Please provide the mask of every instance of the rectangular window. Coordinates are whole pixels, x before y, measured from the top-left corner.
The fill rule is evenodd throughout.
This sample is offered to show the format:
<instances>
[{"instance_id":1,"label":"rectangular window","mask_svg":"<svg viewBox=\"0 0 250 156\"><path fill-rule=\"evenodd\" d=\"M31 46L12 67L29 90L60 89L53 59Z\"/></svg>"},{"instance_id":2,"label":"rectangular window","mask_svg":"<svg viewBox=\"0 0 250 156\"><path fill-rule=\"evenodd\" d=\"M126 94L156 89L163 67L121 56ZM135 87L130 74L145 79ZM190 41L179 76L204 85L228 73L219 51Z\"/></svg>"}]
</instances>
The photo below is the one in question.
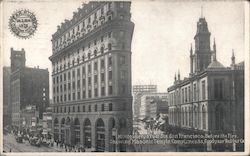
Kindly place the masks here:
<instances>
[{"instance_id":1,"label":"rectangular window","mask_svg":"<svg viewBox=\"0 0 250 156\"><path fill-rule=\"evenodd\" d=\"M112 80L112 71L109 71L109 80Z\"/></svg>"},{"instance_id":2,"label":"rectangular window","mask_svg":"<svg viewBox=\"0 0 250 156\"><path fill-rule=\"evenodd\" d=\"M85 75L85 67L83 65L82 70L82 74Z\"/></svg>"},{"instance_id":3,"label":"rectangular window","mask_svg":"<svg viewBox=\"0 0 250 156\"><path fill-rule=\"evenodd\" d=\"M104 96L105 96L105 87L101 87L101 95Z\"/></svg>"},{"instance_id":4,"label":"rectangular window","mask_svg":"<svg viewBox=\"0 0 250 156\"><path fill-rule=\"evenodd\" d=\"M91 77L88 77L88 85L91 85Z\"/></svg>"},{"instance_id":5,"label":"rectangular window","mask_svg":"<svg viewBox=\"0 0 250 156\"><path fill-rule=\"evenodd\" d=\"M109 57L108 60L108 65L111 66L112 66L112 57Z\"/></svg>"},{"instance_id":6,"label":"rectangular window","mask_svg":"<svg viewBox=\"0 0 250 156\"><path fill-rule=\"evenodd\" d=\"M85 87L86 85L86 79L84 77L82 80L82 86Z\"/></svg>"},{"instance_id":7,"label":"rectangular window","mask_svg":"<svg viewBox=\"0 0 250 156\"><path fill-rule=\"evenodd\" d=\"M122 70L120 74L122 74L120 76L123 81L125 79L126 71Z\"/></svg>"},{"instance_id":8,"label":"rectangular window","mask_svg":"<svg viewBox=\"0 0 250 156\"><path fill-rule=\"evenodd\" d=\"M189 85L188 90L188 101L191 102L191 89Z\"/></svg>"},{"instance_id":9,"label":"rectangular window","mask_svg":"<svg viewBox=\"0 0 250 156\"><path fill-rule=\"evenodd\" d=\"M113 111L113 107L112 103L109 103L109 111Z\"/></svg>"},{"instance_id":10,"label":"rectangular window","mask_svg":"<svg viewBox=\"0 0 250 156\"><path fill-rule=\"evenodd\" d=\"M72 100L71 99L71 94L68 94L68 101Z\"/></svg>"},{"instance_id":11,"label":"rectangular window","mask_svg":"<svg viewBox=\"0 0 250 156\"><path fill-rule=\"evenodd\" d=\"M66 93L64 96L64 101L66 101Z\"/></svg>"},{"instance_id":12,"label":"rectangular window","mask_svg":"<svg viewBox=\"0 0 250 156\"><path fill-rule=\"evenodd\" d=\"M185 88L185 96L184 94L185 98L185 102L187 102L187 88Z\"/></svg>"},{"instance_id":13,"label":"rectangular window","mask_svg":"<svg viewBox=\"0 0 250 156\"><path fill-rule=\"evenodd\" d=\"M90 90L88 90L88 97L91 98L92 97L92 93L91 95L92 91Z\"/></svg>"},{"instance_id":14,"label":"rectangular window","mask_svg":"<svg viewBox=\"0 0 250 156\"><path fill-rule=\"evenodd\" d=\"M104 68L105 64L104 59L102 59L101 62L101 68Z\"/></svg>"},{"instance_id":15,"label":"rectangular window","mask_svg":"<svg viewBox=\"0 0 250 156\"><path fill-rule=\"evenodd\" d=\"M66 81L66 73L64 73L64 81Z\"/></svg>"},{"instance_id":16,"label":"rectangular window","mask_svg":"<svg viewBox=\"0 0 250 156\"><path fill-rule=\"evenodd\" d=\"M101 73L101 80L102 82L105 81L105 74L103 73Z\"/></svg>"},{"instance_id":17,"label":"rectangular window","mask_svg":"<svg viewBox=\"0 0 250 156\"><path fill-rule=\"evenodd\" d=\"M80 80L77 80L77 89L81 88L80 87Z\"/></svg>"},{"instance_id":18,"label":"rectangular window","mask_svg":"<svg viewBox=\"0 0 250 156\"><path fill-rule=\"evenodd\" d=\"M72 85L73 91L75 88L75 80L74 82L73 80Z\"/></svg>"},{"instance_id":19,"label":"rectangular window","mask_svg":"<svg viewBox=\"0 0 250 156\"><path fill-rule=\"evenodd\" d=\"M87 98L86 97L86 91L84 90L83 89L82 94L83 99Z\"/></svg>"},{"instance_id":20,"label":"rectangular window","mask_svg":"<svg viewBox=\"0 0 250 156\"><path fill-rule=\"evenodd\" d=\"M95 105L95 112L97 112L97 105Z\"/></svg>"},{"instance_id":21,"label":"rectangular window","mask_svg":"<svg viewBox=\"0 0 250 156\"><path fill-rule=\"evenodd\" d=\"M196 100L197 94L196 85L195 83L193 86L194 87L193 92L193 96L195 102Z\"/></svg>"},{"instance_id":22,"label":"rectangular window","mask_svg":"<svg viewBox=\"0 0 250 156\"><path fill-rule=\"evenodd\" d=\"M104 104L100 105L102 106L101 109L101 111L104 111L105 110L104 107L105 109Z\"/></svg>"},{"instance_id":23,"label":"rectangular window","mask_svg":"<svg viewBox=\"0 0 250 156\"><path fill-rule=\"evenodd\" d=\"M94 69L96 72L97 68L97 62L94 62Z\"/></svg>"},{"instance_id":24,"label":"rectangular window","mask_svg":"<svg viewBox=\"0 0 250 156\"><path fill-rule=\"evenodd\" d=\"M73 100L75 100L75 93L73 93Z\"/></svg>"},{"instance_id":25,"label":"rectangular window","mask_svg":"<svg viewBox=\"0 0 250 156\"><path fill-rule=\"evenodd\" d=\"M97 83L98 78L97 75L94 75L94 83Z\"/></svg>"},{"instance_id":26,"label":"rectangular window","mask_svg":"<svg viewBox=\"0 0 250 156\"><path fill-rule=\"evenodd\" d=\"M78 68L77 71L77 76L80 76L80 68Z\"/></svg>"},{"instance_id":27,"label":"rectangular window","mask_svg":"<svg viewBox=\"0 0 250 156\"><path fill-rule=\"evenodd\" d=\"M75 69L74 71L73 69L72 74L73 80L75 77Z\"/></svg>"},{"instance_id":28,"label":"rectangular window","mask_svg":"<svg viewBox=\"0 0 250 156\"><path fill-rule=\"evenodd\" d=\"M224 85L224 79L214 79L214 95L215 99L223 99Z\"/></svg>"},{"instance_id":29,"label":"rectangular window","mask_svg":"<svg viewBox=\"0 0 250 156\"><path fill-rule=\"evenodd\" d=\"M95 97L99 96L98 95L98 89L96 87L94 91L95 93Z\"/></svg>"},{"instance_id":30,"label":"rectangular window","mask_svg":"<svg viewBox=\"0 0 250 156\"><path fill-rule=\"evenodd\" d=\"M120 2L120 8L123 8L124 7L124 3L122 2Z\"/></svg>"},{"instance_id":31,"label":"rectangular window","mask_svg":"<svg viewBox=\"0 0 250 156\"><path fill-rule=\"evenodd\" d=\"M205 100L206 99L206 95L205 84L205 80L203 80L202 83L202 100Z\"/></svg>"},{"instance_id":32,"label":"rectangular window","mask_svg":"<svg viewBox=\"0 0 250 156\"><path fill-rule=\"evenodd\" d=\"M182 89L182 103L184 103L184 89Z\"/></svg>"},{"instance_id":33,"label":"rectangular window","mask_svg":"<svg viewBox=\"0 0 250 156\"><path fill-rule=\"evenodd\" d=\"M71 85L72 84L68 83L68 90L71 90Z\"/></svg>"},{"instance_id":34,"label":"rectangular window","mask_svg":"<svg viewBox=\"0 0 250 156\"><path fill-rule=\"evenodd\" d=\"M72 73L68 72L68 80L72 79L71 78L71 74Z\"/></svg>"},{"instance_id":35,"label":"rectangular window","mask_svg":"<svg viewBox=\"0 0 250 156\"><path fill-rule=\"evenodd\" d=\"M113 94L113 90L112 86L109 86L109 95L112 95Z\"/></svg>"},{"instance_id":36,"label":"rectangular window","mask_svg":"<svg viewBox=\"0 0 250 156\"><path fill-rule=\"evenodd\" d=\"M80 100L80 92L77 92L77 99Z\"/></svg>"},{"instance_id":37,"label":"rectangular window","mask_svg":"<svg viewBox=\"0 0 250 156\"><path fill-rule=\"evenodd\" d=\"M85 106L83 104L83 108L82 106L83 109L83 112L85 112Z\"/></svg>"},{"instance_id":38,"label":"rectangular window","mask_svg":"<svg viewBox=\"0 0 250 156\"><path fill-rule=\"evenodd\" d=\"M91 64L89 64L88 67L88 72L91 73Z\"/></svg>"},{"instance_id":39,"label":"rectangular window","mask_svg":"<svg viewBox=\"0 0 250 156\"><path fill-rule=\"evenodd\" d=\"M89 112L91 112L91 106L90 104L88 108Z\"/></svg>"}]
</instances>

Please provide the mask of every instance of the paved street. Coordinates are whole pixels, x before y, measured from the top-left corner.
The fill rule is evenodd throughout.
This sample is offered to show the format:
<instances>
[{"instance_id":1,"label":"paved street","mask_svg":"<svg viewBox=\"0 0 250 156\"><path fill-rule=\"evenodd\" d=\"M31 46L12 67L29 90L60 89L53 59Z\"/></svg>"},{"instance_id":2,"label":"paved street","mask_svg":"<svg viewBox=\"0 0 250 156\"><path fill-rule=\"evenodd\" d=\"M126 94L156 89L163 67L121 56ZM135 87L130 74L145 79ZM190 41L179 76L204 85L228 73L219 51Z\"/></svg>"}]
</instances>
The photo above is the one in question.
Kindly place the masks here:
<instances>
[{"instance_id":1,"label":"paved street","mask_svg":"<svg viewBox=\"0 0 250 156\"><path fill-rule=\"evenodd\" d=\"M145 144L143 145L136 145L134 146L136 151L139 152L174 152L176 151L176 147L175 145L171 145L155 144ZM159 130L154 130L152 131L148 129L148 130L144 128L144 124L142 122L138 122L137 126L139 130L138 129L139 134L163 134L163 131Z\"/></svg>"},{"instance_id":2,"label":"paved street","mask_svg":"<svg viewBox=\"0 0 250 156\"><path fill-rule=\"evenodd\" d=\"M8 135L4 135L3 140L3 147L5 152L36 152L60 152L65 150L55 147L47 147L43 146L39 147L30 145L30 143L29 142L24 140L23 143L17 143L13 134L6 134Z\"/></svg>"}]
</instances>

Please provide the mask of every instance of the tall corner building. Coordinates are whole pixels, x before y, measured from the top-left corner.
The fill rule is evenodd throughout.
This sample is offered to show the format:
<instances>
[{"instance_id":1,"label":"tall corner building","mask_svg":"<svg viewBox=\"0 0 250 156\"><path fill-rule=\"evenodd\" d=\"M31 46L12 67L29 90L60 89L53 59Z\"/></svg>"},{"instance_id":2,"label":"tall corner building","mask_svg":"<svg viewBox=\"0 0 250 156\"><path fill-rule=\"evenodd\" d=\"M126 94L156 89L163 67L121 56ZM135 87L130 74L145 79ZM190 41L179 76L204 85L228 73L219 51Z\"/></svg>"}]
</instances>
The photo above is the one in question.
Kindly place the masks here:
<instances>
[{"instance_id":1,"label":"tall corner building","mask_svg":"<svg viewBox=\"0 0 250 156\"><path fill-rule=\"evenodd\" d=\"M49 74L48 69L39 69L39 67L32 68L26 67L25 49L19 50L15 50L11 47L11 58L10 56L11 61L10 86L6 86L10 89L10 103L11 120L11 124L18 127L25 126L23 123L22 112L26 107L30 105L34 106L39 113L39 118L42 119L42 115L45 110L49 105ZM6 92L7 90L3 91Z\"/></svg>"},{"instance_id":2,"label":"tall corner building","mask_svg":"<svg viewBox=\"0 0 250 156\"><path fill-rule=\"evenodd\" d=\"M104 2L91 2L84 4L75 12L71 20L66 20L59 26L57 30L52 36L52 41L53 53L50 57L52 64L53 71L52 75L53 83L53 127L54 139L70 145L80 145L100 151L125 151L127 146L119 144L120 145L111 144L111 140L116 141L119 134L132 134L132 106L131 83L131 43L133 34L134 24L131 20L130 6L131 2Z\"/></svg>"}]
</instances>

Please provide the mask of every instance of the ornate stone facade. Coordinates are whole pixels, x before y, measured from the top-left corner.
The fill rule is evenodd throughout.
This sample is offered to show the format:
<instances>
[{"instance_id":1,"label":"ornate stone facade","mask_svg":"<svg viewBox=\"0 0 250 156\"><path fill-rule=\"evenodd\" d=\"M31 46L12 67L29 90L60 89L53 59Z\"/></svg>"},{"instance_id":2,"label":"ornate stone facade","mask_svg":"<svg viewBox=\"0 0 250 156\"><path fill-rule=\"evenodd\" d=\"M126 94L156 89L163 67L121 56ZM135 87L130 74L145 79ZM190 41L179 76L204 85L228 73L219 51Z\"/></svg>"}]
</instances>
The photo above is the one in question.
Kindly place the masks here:
<instances>
[{"instance_id":1,"label":"ornate stone facade","mask_svg":"<svg viewBox=\"0 0 250 156\"><path fill-rule=\"evenodd\" d=\"M134 25L130 20L131 16L130 11L130 2L124 2L90 2L84 5L75 12L71 20L67 20L59 26L57 32L52 35L53 54L50 58L53 70L52 76L53 82L53 127L54 139L72 145L81 145L99 151L122 151L126 150L124 145L115 146L114 144L110 144L111 140L116 140L118 134L130 134L132 130L132 107L131 84L131 44L133 33Z\"/></svg>"}]
</instances>

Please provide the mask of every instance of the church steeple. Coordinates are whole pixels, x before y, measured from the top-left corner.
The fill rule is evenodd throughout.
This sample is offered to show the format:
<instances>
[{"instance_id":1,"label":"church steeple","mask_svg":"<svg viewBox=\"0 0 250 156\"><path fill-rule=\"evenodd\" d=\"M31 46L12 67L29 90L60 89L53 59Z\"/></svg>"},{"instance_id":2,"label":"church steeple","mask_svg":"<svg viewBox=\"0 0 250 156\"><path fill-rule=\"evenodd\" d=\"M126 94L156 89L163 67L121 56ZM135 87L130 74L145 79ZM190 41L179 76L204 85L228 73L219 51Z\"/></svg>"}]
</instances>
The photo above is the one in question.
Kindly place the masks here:
<instances>
[{"instance_id":1,"label":"church steeple","mask_svg":"<svg viewBox=\"0 0 250 156\"><path fill-rule=\"evenodd\" d=\"M210 37L211 33L209 32L207 23L205 17L203 17L203 12L202 15L199 19L197 23L197 29L196 33L194 37L195 42L195 46L193 62L193 69L195 73L202 71L206 69L211 62L211 58L212 52L210 48Z\"/></svg>"}]
</instances>

